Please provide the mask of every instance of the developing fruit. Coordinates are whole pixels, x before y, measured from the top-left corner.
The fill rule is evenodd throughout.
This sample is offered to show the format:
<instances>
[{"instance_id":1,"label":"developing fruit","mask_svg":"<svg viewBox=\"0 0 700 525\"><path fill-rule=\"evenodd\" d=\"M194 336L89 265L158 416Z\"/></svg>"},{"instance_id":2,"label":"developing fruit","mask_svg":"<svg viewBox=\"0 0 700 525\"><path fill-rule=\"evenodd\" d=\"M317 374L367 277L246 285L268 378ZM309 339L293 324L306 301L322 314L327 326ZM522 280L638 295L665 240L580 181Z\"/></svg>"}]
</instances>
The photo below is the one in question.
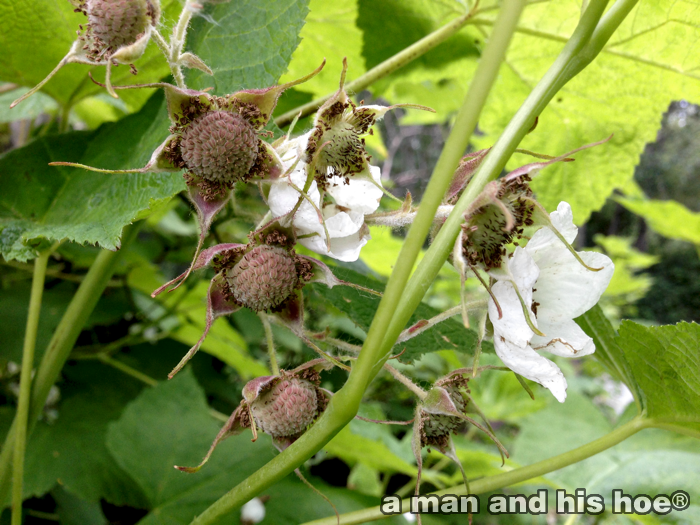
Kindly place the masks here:
<instances>
[{"instance_id":1,"label":"developing fruit","mask_svg":"<svg viewBox=\"0 0 700 525\"><path fill-rule=\"evenodd\" d=\"M115 50L123 46L132 44L145 32L155 13L154 7L148 0L88 0L84 8L88 17L88 27L97 41L103 43L107 48Z\"/></svg>"},{"instance_id":2,"label":"developing fruit","mask_svg":"<svg viewBox=\"0 0 700 525\"><path fill-rule=\"evenodd\" d=\"M248 252L243 257L232 269L227 272L226 279L235 300L242 305L257 312L270 310L279 306L288 299L299 282L295 262L287 250L278 246L260 245Z\"/></svg>"},{"instance_id":3,"label":"developing fruit","mask_svg":"<svg viewBox=\"0 0 700 525\"><path fill-rule=\"evenodd\" d=\"M313 421L317 414L319 405L316 387L310 381L293 376L287 377L283 376L273 387L263 393L250 404L255 423L261 430L275 438L279 438L295 436L303 432Z\"/></svg>"},{"instance_id":4,"label":"developing fruit","mask_svg":"<svg viewBox=\"0 0 700 525\"><path fill-rule=\"evenodd\" d=\"M232 183L245 178L257 158L259 148L257 135L251 124L237 113L225 111L212 111L197 118L184 130L180 147L183 160L190 171L206 180L216 183Z\"/></svg>"}]
</instances>

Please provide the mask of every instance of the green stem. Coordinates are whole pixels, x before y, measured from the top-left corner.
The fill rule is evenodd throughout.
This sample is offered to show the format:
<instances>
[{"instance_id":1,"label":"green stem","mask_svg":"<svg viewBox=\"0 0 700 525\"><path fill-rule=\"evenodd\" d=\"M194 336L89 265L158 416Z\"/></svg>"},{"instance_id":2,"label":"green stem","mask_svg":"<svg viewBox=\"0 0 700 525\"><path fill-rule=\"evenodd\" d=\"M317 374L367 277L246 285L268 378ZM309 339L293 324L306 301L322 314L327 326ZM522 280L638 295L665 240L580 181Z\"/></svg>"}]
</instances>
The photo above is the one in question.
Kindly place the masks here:
<instances>
[{"instance_id":1,"label":"green stem","mask_svg":"<svg viewBox=\"0 0 700 525\"><path fill-rule=\"evenodd\" d=\"M42 411L51 387L55 382L79 335L89 316L92 312L116 268L117 263L126 246L135 238L139 225L133 225L124 229L121 250L115 252L103 250L98 255L70 303L52 337L35 376L28 418L28 436ZM0 501L5 501L9 488L10 472L18 422L16 418L6 437L0 456Z\"/></svg>"},{"instance_id":2,"label":"green stem","mask_svg":"<svg viewBox=\"0 0 700 525\"><path fill-rule=\"evenodd\" d=\"M346 91L350 93L358 93L380 79L390 74L411 62L434 48L452 36L469 23L475 12L470 12L452 21L426 36L373 68L345 86ZM312 101L287 112L275 119L275 123L281 127L288 124L301 113L301 117L311 114L324 104L333 94Z\"/></svg>"},{"instance_id":3,"label":"green stem","mask_svg":"<svg viewBox=\"0 0 700 525\"><path fill-rule=\"evenodd\" d=\"M481 494L490 492L535 478L584 460L608 449L618 444L645 428L653 426L651 422L641 417L637 417L602 437L587 444L567 452L530 465L492 476L470 482L470 494ZM390 517L381 513L379 507L374 507L346 514L340 516L340 523L344 525L360 524ZM465 485L462 484L433 493L438 495L449 494L461 495L466 494ZM336 516L326 518L305 523L304 525L335 525L337 521ZM410 509L409 499L402 500L402 509Z\"/></svg>"},{"instance_id":4,"label":"green stem","mask_svg":"<svg viewBox=\"0 0 700 525\"><path fill-rule=\"evenodd\" d=\"M503 5L462 106L456 118L454 126L439 158L423 197L415 219L409 231L387 285L381 302L375 315L362 351L343 390L359 402L367 386L384 364L394 344L437 272L428 279L420 281L411 278L411 282L418 283L419 289L412 288L410 295L404 291L419 253L433 223L433 218L443 198L478 121L479 116L494 83L524 5L524 1L512 1ZM392 322L401 312L405 314L408 310L405 305L406 299L411 300L410 314L397 322ZM459 227L464 209L458 214L454 209L447 220L457 218ZM447 257L448 250L437 264L441 267ZM475 199L479 192L475 192L469 202ZM467 188L471 188L475 181L471 181ZM455 243L453 238L450 247Z\"/></svg>"},{"instance_id":5,"label":"green stem","mask_svg":"<svg viewBox=\"0 0 700 525\"><path fill-rule=\"evenodd\" d=\"M23 482L23 471L26 448L27 429L35 348L47 265L49 257L53 250L49 249L41 253L34 261L34 269L27 322L24 341L18 405L16 416L16 425L13 476L12 503L12 525L21 525L22 520Z\"/></svg>"},{"instance_id":6,"label":"green stem","mask_svg":"<svg viewBox=\"0 0 700 525\"><path fill-rule=\"evenodd\" d=\"M522 139L532 127L535 120L562 86L584 67L581 62L575 59L591 38L606 6L608 0L593 0L589 6L570 39L554 63L533 90L496 142L468 185L406 286L401 301L396 302L396 309L390 324L386 324L382 343L368 353L366 344L363 353L368 358L379 358L378 367L383 362L398 336L422 298L452 249L461 226L463 213L478 196L486 184L498 176ZM425 205L425 197L419 209L419 216L409 232L408 241ZM579 70L568 67L574 61L578 62ZM396 268L403 260L403 250ZM427 230L429 223L422 228ZM425 236L420 237L421 244ZM590 55L588 62L594 57ZM431 206L430 211L436 209Z\"/></svg>"},{"instance_id":7,"label":"green stem","mask_svg":"<svg viewBox=\"0 0 700 525\"><path fill-rule=\"evenodd\" d=\"M138 380L151 387L158 385L158 381L120 361L105 354L98 354L96 357L97 360L122 372Z\"/></svg>"},{"instance_id":8,"label":"green stem","mask_svg":"<svg viewBox=\"0 0 700 525\"><path fill-rule=\"evenodd\" d=\"M175 80L179 88L185 89L186 85L180 64L180 56L185 43L187 31L192 15L192 9L190 0L187 0L184 5L178 22L173 31L170 41L170 54L168 60L171 65L171 69Z\"/></svg>"},{"instance_id":9,"label":"green stem","mask_svg":"<svg viewBox=\"0 0 700 525\"><path fill-rule=\"evenodd\" d=\"M269 355L271 371L273 375L279 375L279 367L275 349L274 344L274 339L271 326L269 321L265 313L261 312L258 315L262 322L264 329L266 338L268 354Z\"/></svg>"},{"instance_id":10,"label":"green stem","mask_svg":"<svg viewBox=\"0 0 700 525\"><path fill-rule=\"evenodd\" d=\"M372 337L372 345L365 344L345 386L334 395L322 417L291 446L214 503L201 515L192 521L192 525L202 525L214 523L222 516L246 502L263 490L290 473L319 450L329 441L356 415L360 401L369 382L382 367L383 363L376 366L379 357L374 355L382 340L383 332L399 302L402 290L431 225L432 220L478 120L479 115L497 75L524 4L524 0L505 0L498 19L478 66L476 73L437 167L425 193L416 221L411 228L372 324L368 338ZM369 356L364 354L367 347L371 351Z\"/></svg>"}]
</instances>

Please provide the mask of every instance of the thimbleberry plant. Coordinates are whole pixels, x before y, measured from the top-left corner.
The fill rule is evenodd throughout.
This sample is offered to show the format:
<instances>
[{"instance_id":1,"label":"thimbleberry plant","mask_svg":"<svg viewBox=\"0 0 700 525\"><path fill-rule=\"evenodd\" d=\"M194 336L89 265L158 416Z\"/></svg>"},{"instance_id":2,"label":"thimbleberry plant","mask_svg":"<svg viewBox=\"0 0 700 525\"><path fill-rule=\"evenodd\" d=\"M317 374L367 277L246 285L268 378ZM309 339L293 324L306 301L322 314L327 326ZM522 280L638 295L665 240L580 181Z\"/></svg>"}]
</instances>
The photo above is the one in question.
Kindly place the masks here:
<instances>
[{"instance_id":1,"label":"thimbleberry plant","mask_svg":"<svg viewBox=\"0 0 700 525\"><path fill-rule=\"evenodd\" d=\"M700 246L694 211L648 198L631 176L670 101L683 99L675 131L694 127L700 18L692 3L650 0L389 2L332 3L319 0L28 0L0 3L0 103L0 182L0 241L4 348L0 356L1 413L7 432L0 454L0 496L12 525L44 517L53 521L141 523L362 523L379 520L427 523L412 503L436 491L461 497L547 489L553 502L560 487L597 494L613 486L626 494L691 495L687 515L675 497L672 519L693 521L700 457L686 439L700 438L700 331L694 322L658 327L622 319L642 315L633 303L652 288L640 271L663 259L645 229L627 230L628 238L610 235L634 220L604 204L609 196L648 219L649 229ZM431 515L429 523L476 522L511 523L512 514L494 515L484 501L462 517ZM582 519L607 524L611 514ZM25 334L15 330L28 310ZM623 440L652 427L628 446Z\"/></svg>"}]
</instances>

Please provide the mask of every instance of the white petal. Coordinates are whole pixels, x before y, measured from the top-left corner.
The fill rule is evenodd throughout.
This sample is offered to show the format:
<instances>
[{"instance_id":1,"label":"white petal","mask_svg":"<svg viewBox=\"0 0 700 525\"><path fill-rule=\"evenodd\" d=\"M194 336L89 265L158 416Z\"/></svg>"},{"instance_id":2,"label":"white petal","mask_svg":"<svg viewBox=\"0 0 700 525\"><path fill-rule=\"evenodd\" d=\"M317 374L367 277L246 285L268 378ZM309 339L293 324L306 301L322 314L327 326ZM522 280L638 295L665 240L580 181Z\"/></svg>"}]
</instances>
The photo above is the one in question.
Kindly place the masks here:
<instances>
[{"instance_id":1,"label":"white petal","mask_svg":"<svg viewBox=\"0 0 700 525\"><path fill-rule=\"evenodd\" d=\"M331 238L340 237L345 237L357 233L364 223L364 216L360 213L339 211L335 206L327 206L323 211L324 216L327 229Z\"/></svg>"},{"instance_id":2,"label":"white petal","mask_svg":"<svg viewBox=\"0 0 700 525\"><path fill-rule=\"evenodd\" d=\"M543 337L535 335L530 342L531 347L538 351L544 351L556 355L569 358L574 357L579 357L591 354L595 351L595 345L592 339L572 320L568 320L558 323L553 323L540 318L538 326L548 337Z\"/></svg>"},{"instance_id":3,"label":"white petal","mask_svg":"<svg viewBox=\"0 0 700 525\"><path fill-rule=\"evenodd\" d=\"M498 337L494 337L494 346L497 354L507 367L526 378L537 382L551 391L558 401L565 402L567 383L561 370L551 361L540 355L528 346L520 347Z\"/></svg>"},{"instance_id":4,"label":"white petal","mask_svg":"<svg viewBox=\"0 0 700 525\"><path fill-rule=\"evenodd\" d=\"M327 187L327 191L335 200L336 204L354 211L365 214L373 213L379 207L379 203L383 194L381 187L381 171L379 167L373 166L369 166L371 180L358 174L350 177L347 185L343 178L336 176L331 178Z\"/></svg>"},{"instance_id":5,"label":"white petal","mask_svg":"<svg viewBox=\"0 0 700 525\"><path fill-rule=\"evenodd\" d=\"M538 310L538 318L554 322L573 319L583 314L596 304L607 287L613 274L614 266L611 260L605 255L595 252L578 252L583 261L590 267L603 269L596 272L587 269L580 264L573 255L560 243L561 248L557 251L552 251L550 259L539 259L540 275L537 281L533 295L533 300L539 303Z\"/></svg>"},{"instance_id":6,"label":"white petal","mask_svg":"<svg viewBox=\"0 0 700 525\"><path fill-rule=\"evenodd\" d=\"M320 235L299 239L298 242L309 249L317 253L331 257L341 261L350 262L356 261L359 257L361 249L368 241L371 237L361 230L345 237L335 238L331 237L331 251L328 252L324 236Z\"/></svg>"},{"instance_id":7,"label":"white petal","mask_svg":"<svg viewBox=\"0 0 700 525\"><path fill-rule=\"evenodd\" d=\"M546 258L548 255L547 250L551 248L557 249L562 243L554 233L548 227L543 227L536 232L528 243L525 249L532 255L536 262L541 258ZM555 212L551 213L550 217L554 228L571 244L576 238L578 229L573 222L573 214L570 205L562 200Z\"/></svg>"},{"instance_id":8,"label":"white petal","mask_svg":"<svg viewBox=\"0 0 700 525\"><path fill-rule=\"evenodd\" d=\"M525 318L520 300L513 285L516 285L525 304L530 308L532 301L532 287L539 275L539 270L530 256L522 248L517 248L512 258L508 259L504 265L507 273L511 280L500 280L493 285L491 290L502 310L502 316L499 320L498 310L493 300L489 300L488 310L490 319L494 328L494 339L502 337L520 346L525 346L534 334ZM537 327L537 322L533 313L530 317L533 324Z\"/></svg>"},{"instance_id":9,"label":"white petal","mask_svg":"<svg viewBox=\"0 0 700 525\"><path fill-rule=\"evenodd\" d=\"M268 204L274 217L278 217L290 212L297 203L300 193L288 183L287 177L283 177L271 184L268 200ZM293 224L300 235L313 232L318 232L323 230L317 211L305 198L294 216ZM305 168L295 170L290 176L293 183L299 188L303 187L306 179ZM314 180L311 185L307 194L317 207L321 198Z\"/></svg>"}]
</instances>

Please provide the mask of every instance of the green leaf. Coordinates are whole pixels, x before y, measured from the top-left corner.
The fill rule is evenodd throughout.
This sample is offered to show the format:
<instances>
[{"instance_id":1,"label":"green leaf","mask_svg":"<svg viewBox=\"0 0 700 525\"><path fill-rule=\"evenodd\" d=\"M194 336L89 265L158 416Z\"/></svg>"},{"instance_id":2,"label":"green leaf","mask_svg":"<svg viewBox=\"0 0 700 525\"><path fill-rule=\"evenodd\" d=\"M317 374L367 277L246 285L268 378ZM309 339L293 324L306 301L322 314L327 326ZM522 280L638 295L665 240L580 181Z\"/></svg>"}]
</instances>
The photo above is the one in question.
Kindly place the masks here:
<instances>
[{"instance_id":1,"label":"green leaf","mask_svg":"<svg viewBox=\"0 0 700 525\"><path fill-rule=\"evenodd\" d=\"M142 525L188 524L193 517L273 457L275 449L265 434L254 444L248 432L229 438L218 446L212 458L202 470L193 475L174 470L172 465L194 465L200 462L221 426L211 416L202 390L189 370L185 369L172 380L146 390L126 408L120 420L111 425L108 433L107 444L118 463L133 476L146 495L151 513L138 523ZM271 497L266 504L267 516L271 523L300 523L308 520L332 515L332 510L320 497L290 476L264 492ZM312 478L312 483L330 497L341 513L378 503L374 500L325 486ZM238 511L225 518L225 523L238 523Z\"/></svg>"},{"instance_id":2,"label":"green leaf","mask_svg":"<svg viewBox=\"0 0 700 525\"><path fill-rule=\"evenodd\" d=\"M58 483L66 490L86 501L97 502L104 499L116 505L142 506L145 502L143 495L129 475L114 460L105 445L108 424L117 419L128 402L132 400L142 388L142 384L116 371L94 362L80 362L69 366L64 372L69 380L60 388L63 399L57 407L58 417L52 425L40 421L29 440L25 463L25 497L42 495Z\"/></svg>"},{"instance_id":3,"label":"green leaf","mask_svg":"<svg viewBox=\"0 0 700 525\"><path fill-rule=\"evenodd\" d=\"M645 414L659 425L667 424L680 430L686 430L700 438L700 355L700 325L693 323L679 323L675 325L655 327L647 327L625 320L621 326L618 344L624 353L641 393Z\"/></svg>"},{"instance_id":4,"label":"green leaf","mask_svg":"<svg viewBox=\"0 0 700 525\"><path fill-rule=\"evenodd\" d=\"M217 449L211 461L198 474L188 474L174 470L173 465L195 465L199 463L219 430L220 425L210 415L203 392L189 369L185 369L172 380L146 390L126 408L119 420L110 426L107 437L107 446L120 466L134 478L145 494L151 514L142 523L186 523L226 491L262 465L272 457L272 450L266 439L252 444L249 434L224 441Z\"/></svg>"},{"instance_id":5,"label":"green leaf","mask_svg":"<svg viewBox=\"0 0 700 525\"><path fill-rule=\"evenodd\" d=\"M27 119L33 119L44 113L54 112L58 107L55 101L47 95L41 92L36 93L22 104L15 108L10 109L10 104L15 100L26 93L29 89L19 88L0 95L0 123L10 122Z\"/></svg>"},{"instance_id":6,"label":"green leaf","mask_svg":"<svg viewBox=\"0 0 700 525\"><path fill-rule=\"evenodd\" d=\"M632 393L637 403L638 408L641 412L643 405L643 397L624 352L618 345L619 341L616 332L600 307L597 305L575 320L587 335L593 339L596 347L595 356L607 369L614 378L625 383Z\"/></svg>"},{"instance_id":7,"label":"green leaf","mask_svg":"<svg viewBox=\"0 0 700 525\"><path fill-rule=\"evenodd\" d=\"M577 162L553 165L543 170L533 183L538 198L548 210L554 210L561 200L571 203L577 225L585 222L591 212L600 208L613 189L624 186L631 178L645 144L654 140L664 112L672 100L686 99L692 101L700 99L699 54L688 50L700 36L700 14L693 3L668 0L642 0L630 14L602 53L558 94L540 116L538 127L523 140L521 148L553 155L558 155L615 134L610 142L576 156ZM580 2L553 0L531 3L525 8L502 68L479 121L479 127L486 135L473 138L478 147L491 146L535 85L550 66L580 19ZM460 56L441 67L420 64L399 71L372 90L376 94L381 94L392 103L416 103L435 107L439 113L408 112L403 123L444 121L461 106L479 55ZM468 38L473 47L481 48L491 30L497 13L492 9L476 16L472 24L434 51L454 52L455 48L468 55L468 41L460 48L450 45L458 38ZM382 28L382 38L389 42L400 36L390 22L388 28ZM515 154L508 169L530 162L530 158ZM486 11L493 3L481 2L479 8ZM434 17L429 21L434 25L439 19Z\"/></svg>"},{"instance_id":8,"label":"green leaf","mask_svg":"<svg viewBox=\"0 0 700 525\"><path fill-rule=\"evenodd\" d=\"M449 349L469 354L473 353L478 340L477 334L472 330L466 329L460 320L452 318L438 324L415 337L397 345L396 353L406 349L399 359L402 362L410 363L426 353ZM323 285L313 285L314 290L324 298L329 305L333 305L344 313L358 326L364 331L368 330L380 301L379 297L345 286L327 287ZM332 271L339 279L355 283L382 292L384 287L380 282L349 269L335 266ZM425 304L421 304L409 321L407 328L422 320L428 320L442 312ZM484 351L493 351L492 344L484 342L483 347Z\"/></svg>"},{"instance_id":9,"label":"green leaf","mask_svg":"<svg viewBox=\"0 0 700 525\"><path fill-rule=\"evenodd\" d=\"M0 47L3 51L0 61L0 79L32 88L46 77L66 54L74 41L80 24L85 24L87 20L82 14L74 12L74 6L67 0L26 0L19 2L12 0L0 0L0 19L5 21L0 39ZM89 81L88 72L92 71L96 79L104 79L105 66L92 66L74 63L66 65L41 89L62 105L73 104L84 98L105 91L99 86ZM150 42L145 53L135 64L139 73L135 78L126 65L113 68L112 81L114 85L156 82L169 73L167 62L155 44ZM120 92L120 97L125 101L130 111L137 111L148 99L148 91ZM172 23L177 17L182 7L178 0L161 0L162 13L161 22Z\"/></svg>"},{"instance_id":10,"label":"green leaf","mask_svg":"<svg viewBox=\"0 0 700 525\"><path fill-rule=\"evenodd\" d=\"M98 244L102 247L113 250L119 247L121 230L146 210L183 189L185 184L179 174L101 174L75 168L47 166L50 161L78 162L97 167L116 169L139 167L146 163L152 152L167 135L167 118L162 110L163 96L158 92L139 113L130 116L117 123L105 125L95 132L77 132L37 139L26 147L17 149L0 158L0 179L5 190L0 197L0 253L7 259L26 260L36 255L31 245L41 238Z\"/></svg>"},{"instance_id":11,"label":"green leaf","mask_svg":"<svg viewBox=\"0 0 700 525\"><path fill-rule=\"evenodd\" d=\"M651 229L665 237L689 242L700 246L700 213L695 213L676 201L672 200L665 201L655 200L640 200L618 197L614 199L630 211L644 218Z\"/></svg>"},{"instance_id":12,"label":"green leaf","mask_svg":"<svg viewBox=\"0 0 700 525\"><path fill-rule=\"evenodd\" d=\"M680 489L696 494L700 489L700 456L697 452L697 440L658 429L646 429L614 447L578 463L550 473L544 476L550 483L571 493L577 488L585 488L588 493L596 493L604 496L609 510L612 489L622 489L625 494L668 494ZM600 411L589 399L577 394L571 394L565 404L554 403L523 421L512 450L514 460L524 465L543 460L575 448L602 436L613 428ZM693 517L698 516L700 506L695 505L676 517L694 522Z\"/></svg>"},{"instance_id":13,"label":"green leaf","mask_svg":"<svg viewBox=\"0 0 700 525\"><path fill-rule=\"evenodd\" d=\"M365 72L365 61L361 53L363 42L362 32L355 24L358 13L358 0L350 0L342 2L329 2L325 0L310 0L309 5L309 13L300 34L301 41L286 72L280 81L287 82L303 77L318 67L325 57L327 64L319 76L294 89L312 94L314 99L336 92L338 88L343 58L348 58L348 80L355 79Z\"/></svg>"},{"instance_id":14,"label":"green leaf","mask_svg":"<svg viewBox=\"0 0 700 525\"><path fill-rule=\"evenodd\" d=\"M57 504L56 512L60 519L61 525L107 525L107 521L98 502L88 502L77 497L58 486L51 494Z\"/></svg>"},{"instance_id":15,"label":"green leaf","mask_svg":"<svg viewBox=\"0 0 700 525\"><path fill-rule=\"evenodd\" d=\"M187 46L214 71L214 78L198 70L192 69L187 71L187 82L190 87L197 89L213 86L216 93L223 94L251 88L261 88L274 85L285 70L293 53L300 41L299 34L308 10L308 0L272 0L264 2L253 0L238 0L220 4L206 11L216 23L211 23L201 16L192 22L192 30ZM320 65L316 65L301 76L306 75Z\"/></svg>"}]
</instances>

